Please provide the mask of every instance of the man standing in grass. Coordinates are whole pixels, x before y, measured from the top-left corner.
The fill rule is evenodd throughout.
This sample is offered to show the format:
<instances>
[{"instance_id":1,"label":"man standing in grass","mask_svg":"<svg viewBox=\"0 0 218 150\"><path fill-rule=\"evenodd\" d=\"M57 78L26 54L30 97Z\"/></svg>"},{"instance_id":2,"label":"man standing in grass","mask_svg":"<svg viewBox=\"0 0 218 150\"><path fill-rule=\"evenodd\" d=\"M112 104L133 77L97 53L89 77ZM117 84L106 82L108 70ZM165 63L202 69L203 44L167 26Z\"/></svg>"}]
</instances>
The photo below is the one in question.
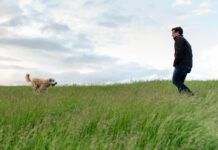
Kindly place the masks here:
<instances>
[{"instance_id":1,"label":"man standing in grass","mask_svg":"<svg viewBox=\"0 0 218 150\"><path fill-rule=\"evenodd\" d=\"M194 95L190 89L184 84L185 79L187 75L187 74L191 72L192 64L192 50L191 46L187 40L183 37L183 29L180 27L174 27L176 28L172 28L172 37L174 38L175 42L174 46L175 50L174 56L175 56L174 62L173 65L175 67L172 80L174 85L178 88L179 93L186 93L190 95Z\"/></svg>"}]
</instances>

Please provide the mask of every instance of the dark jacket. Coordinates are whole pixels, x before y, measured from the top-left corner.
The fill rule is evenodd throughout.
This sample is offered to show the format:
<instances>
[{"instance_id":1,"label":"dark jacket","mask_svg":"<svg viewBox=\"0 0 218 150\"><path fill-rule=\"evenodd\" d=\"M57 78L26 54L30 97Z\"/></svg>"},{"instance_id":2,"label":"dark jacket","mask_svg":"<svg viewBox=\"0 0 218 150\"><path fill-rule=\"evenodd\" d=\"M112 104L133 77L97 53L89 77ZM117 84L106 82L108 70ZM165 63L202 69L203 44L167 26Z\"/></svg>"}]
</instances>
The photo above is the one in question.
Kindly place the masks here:
<instances>
[{"instance_id":1,"label":"dark jacket","mask_svg":"<svg viewBox=\"0 0 218 150\"><path fill-rule=\"evenodd\" d=\"M186 65L187 66L192 67L192 59L193 55L192 54L192 50L191 46L187 40L182 36L178 36L174 38L175 42L174 46L175 50L175 54L174 55L175 57L173 65L175 67L182 65Z\"/></svg>"}]
</instances>

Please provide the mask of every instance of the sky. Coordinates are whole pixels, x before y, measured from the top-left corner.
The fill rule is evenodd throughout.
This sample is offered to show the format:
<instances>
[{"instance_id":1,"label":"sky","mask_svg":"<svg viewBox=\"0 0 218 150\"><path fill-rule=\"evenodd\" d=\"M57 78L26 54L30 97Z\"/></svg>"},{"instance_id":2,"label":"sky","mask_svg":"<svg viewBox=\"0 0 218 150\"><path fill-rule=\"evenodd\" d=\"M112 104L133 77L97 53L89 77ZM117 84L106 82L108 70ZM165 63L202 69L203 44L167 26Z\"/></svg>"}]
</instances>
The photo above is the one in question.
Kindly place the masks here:
<instances>
[{"instance_id":1,"label":"sky","mask_svg":"<svg viewBox=\"0 0 218 150\"><path fill-rule=\"evenodd\" d=\"M40 0L0 0L0 85L27 85L24 77L27 72L32 77L55 78L59 85L84 84L99 84L122 83L137 81L162 80L171 80L173 71L174 49L174 41L171 35L171 27L180 26L184 29L184 37L190 42L193 52L193 65L192 72L187 76L187 80L213 80L218 79L218 19L218 1L214 0L154 0L152 1L140 0Z\"/></svg>"}]
</instances>

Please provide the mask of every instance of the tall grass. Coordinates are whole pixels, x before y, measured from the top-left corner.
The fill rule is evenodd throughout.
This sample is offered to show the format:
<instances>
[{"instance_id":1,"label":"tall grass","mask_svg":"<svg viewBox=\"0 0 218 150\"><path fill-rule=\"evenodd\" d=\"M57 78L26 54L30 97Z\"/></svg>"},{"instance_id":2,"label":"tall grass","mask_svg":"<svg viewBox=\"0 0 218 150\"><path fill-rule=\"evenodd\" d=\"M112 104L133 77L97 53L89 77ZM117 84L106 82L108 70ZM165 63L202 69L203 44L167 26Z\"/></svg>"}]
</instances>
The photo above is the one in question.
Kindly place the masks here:
<instances>
[{"instance_id":1,"label":"tall grass","mask_svg":"<svg viewBox=\"0 0 218 150\"><path fill-rule=\"evenodd\" d=\"M196 149L200 150L211 149L218 149L218 87L218 81L211 81L203 82L197 81L187 82L188 86L195 92L197 96L193 97L178 94L176 89L170 81L153 81L151 82L143 82L128 84L122 84L102 86L79 86L57 87L49 89L48 93L38 95L34 95L30 87L0 87L0 149L82 149L160 149Z\"/></svg>"}]
</instances>

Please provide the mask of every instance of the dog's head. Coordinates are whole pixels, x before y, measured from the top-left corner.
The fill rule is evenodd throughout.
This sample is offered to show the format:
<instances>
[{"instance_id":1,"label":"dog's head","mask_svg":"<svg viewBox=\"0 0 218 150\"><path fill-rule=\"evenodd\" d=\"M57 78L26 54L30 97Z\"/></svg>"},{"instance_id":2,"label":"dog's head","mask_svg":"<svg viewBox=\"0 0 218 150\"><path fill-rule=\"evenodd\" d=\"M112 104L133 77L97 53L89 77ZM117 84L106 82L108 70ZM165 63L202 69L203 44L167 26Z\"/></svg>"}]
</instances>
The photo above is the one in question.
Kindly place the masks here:
<instances>
[{"instance_id":1,"label":"dog's head","mask_svg":"<svg viewBox=\"0 0 218 150\"><path fill-rule=\"evenodd\" d=\"M50 85L53 86L54 86L58 83L52 78L49 78L48 80Z\"/></svg>"}]
</instances>

